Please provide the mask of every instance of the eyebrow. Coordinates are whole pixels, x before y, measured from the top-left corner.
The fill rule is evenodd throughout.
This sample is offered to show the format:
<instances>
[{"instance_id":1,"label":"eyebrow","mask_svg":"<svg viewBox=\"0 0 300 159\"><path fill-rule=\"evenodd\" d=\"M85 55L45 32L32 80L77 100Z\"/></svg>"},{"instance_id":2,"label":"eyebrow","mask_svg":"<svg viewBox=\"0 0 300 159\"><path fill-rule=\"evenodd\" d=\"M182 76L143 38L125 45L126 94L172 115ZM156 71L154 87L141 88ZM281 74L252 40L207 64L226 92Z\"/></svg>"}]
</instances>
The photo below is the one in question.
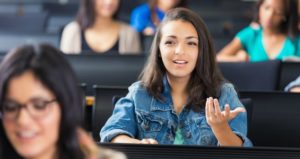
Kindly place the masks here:
<instances>
[{"instance_id":1,"label":"eyebrow","mask_svg":"<svg viewBox=\"0 0 300 159\"><path fill-rule=\"evenodd\" d=\"M197 39L198 41L198 37L193 36L189 36L184 39ZM170 35L166 37L170 38L177 38L177 37L173 35Z\"/></svg>"}]
</instances>

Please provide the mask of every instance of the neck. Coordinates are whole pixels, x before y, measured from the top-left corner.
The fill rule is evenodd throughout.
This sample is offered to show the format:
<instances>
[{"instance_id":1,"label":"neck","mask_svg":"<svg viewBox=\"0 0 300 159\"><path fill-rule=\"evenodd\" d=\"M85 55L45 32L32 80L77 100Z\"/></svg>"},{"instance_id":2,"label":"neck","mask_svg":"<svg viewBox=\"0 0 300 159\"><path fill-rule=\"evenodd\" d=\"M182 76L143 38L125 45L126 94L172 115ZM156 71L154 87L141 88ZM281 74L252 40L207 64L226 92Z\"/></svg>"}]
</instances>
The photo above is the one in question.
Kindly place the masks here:
<instances>
[{"instance_id":1,"label":"neck","mask_svg":"<svg viewBox=\"0 0 300 159\"><path fill-rule=\"evenodd\" d=\"M166 12L170 9L171 8L169 8L158 2L157 6L161 11Z\"/></svg>"},{"instance_id":2,"label":"neck","mask_svg":"<svg viewBox=\"0 0 300 159\"><path fill-rule=\"evenodd\" d=\"M278 29L264 29L263 31L264 35L271 36L283 35L282 34Z\"/></svg>"},{"instance_id":3,"label":"neck","mask_svg":"<svg viewBox=\"0 0 300 159\"><path fill-rule=\"evenodd\" d=\"M187 94L187 89L188 83L190 78L189 77L187 78L176 78L169 76L167 76L169 84L170 84L170 87L173 93L178 94L185 94L183 95Z\"/></svg>"},{"instance_id":4,"label":"neck","mask_svg":"<svg viewBox=\"0 0 300 159\"><path fill-rule=\"evenodd\" d=\"M45 152L43 152L39 155L37 155L33 157L27 158L28 159L58 159L58 154L56 148L52 148L54 149L47 149L47 151Z\"/></svg>"},{"instance_id":5,"label":"neck","mask_svg":"<svg viewBox=\"0 0 300 159\"><path fill-rule=\"evenodd\" d=\"M103 29L101 28L105 29L110 28L115 22L115 20L111 18L107 18L100 17L96 18L96 19L93 26L92 27L92 28Z\"/></svg>"}]
</instances>

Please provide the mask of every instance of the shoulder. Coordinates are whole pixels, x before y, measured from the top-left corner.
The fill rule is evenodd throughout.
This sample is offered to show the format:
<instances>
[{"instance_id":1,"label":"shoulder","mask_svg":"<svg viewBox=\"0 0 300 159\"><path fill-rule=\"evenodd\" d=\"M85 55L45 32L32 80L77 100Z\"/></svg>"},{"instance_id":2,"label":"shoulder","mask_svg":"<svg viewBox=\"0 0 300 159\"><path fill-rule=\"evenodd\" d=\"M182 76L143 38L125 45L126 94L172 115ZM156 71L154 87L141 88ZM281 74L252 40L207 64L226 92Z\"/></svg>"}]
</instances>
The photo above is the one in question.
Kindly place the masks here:
<instances>
[{"instance_id":1,"label":"shoulder","mask_svg":"<svg viewBox=\"0 0 300 159\"><path fill-rule=\"evenodd\" d=\"M221 86L221 92L223 90L234 89L234 88L233 84L228 82L224 82Z\"/></svg>"},{"instance_id":2,"label":"shoulder","mask_svg":"<svg viewBox=\"0 0 300 159\"><path fill-rule=\"evenodd\" d=\"M67 32L65 31L70 32L78 32L82 29L80 29L80 25L77 23L79 22L73 21L71 22L64 27L64 32Z\"/></svg>"},{"instance_id":3,"label":"shoulder","mask_svg":"<svg viewBox=\"0 0 300 159\"><path fill-rule=\"evenodd\" d=\"M150 95L147 90L143 85L141 81L140 81L133 83L129 88L129 92L127 96L134 104L137 109L142 109L144 110L148 108L149 110L150 108L150 106L153 101L153 96Z\"/></svg>"},{"instance_id":4,"label":"shoulder","mask_svg":"<svg viewBox=\"0 0 300 159\"><path fill-rule=\"evenodd\" d=\"M233 84L226 82L227 83L223 83L220 90L220 96L223 97L221 96L226 96L234 94L237 94Z\"/></svg>"},{"instance_id":5,"label":"shoulder","mask_svg":"<svg viewBox=\"0 0 300 159\"><path fill-rule=\"evenodd\" d=\"M128 24L123 22L118 22L120 23L121 31L127 33L136 33L135 29L133 28Z\"/></svg>"},{"instance_id":6,"label":"shoulder","mask_svg":"<svg viewBox=\"0 0 300 159\"><path fill-rule=\"evenodd\" d=\"M138 82L134 82L134 83L130 85L128 89L130 90L128 91L135 94L142 93L147 93L147 91L145 87L143 85L141 81L136 81Z\"/></svg>"},{"instance_id":7,"label":"shoulder","mask_svg":"<svg viewBox=\"0 0 300 159\"><path fill-rule=\"evenodd\" d=\"M261 27L255 28L251 26L249 26L245 28L240 31L237 35L238 36L243 36L244 35L245 36L254 35L259 33L263 31L262 30Z\"/></svg>"},{"instance_id":8,"label":"shoulder","mask_svg":"<svg viewBox=\"0 0 300 159\"><path fill-rule=\"evenodd\" d=\"M133 14L146 14L150 13L150 8L148 4L146 3L143 4L138 6L133 10Z\"/></svg>"}]
</instances>

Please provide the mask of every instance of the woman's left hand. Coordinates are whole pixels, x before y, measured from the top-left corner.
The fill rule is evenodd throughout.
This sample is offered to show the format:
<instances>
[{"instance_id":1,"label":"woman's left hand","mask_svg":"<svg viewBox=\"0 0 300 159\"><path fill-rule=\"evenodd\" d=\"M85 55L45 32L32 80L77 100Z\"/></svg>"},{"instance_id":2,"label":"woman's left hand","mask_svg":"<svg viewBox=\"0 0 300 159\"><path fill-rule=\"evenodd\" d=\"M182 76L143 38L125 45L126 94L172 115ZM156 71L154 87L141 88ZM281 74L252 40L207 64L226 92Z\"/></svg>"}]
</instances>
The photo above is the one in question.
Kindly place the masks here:
<instances>
[{"instance_id":1,"label":"woman's left hand","mask_svg":"<svg viewBox=\"0 0 300 159\"><path fill-rule=\"evenodd\" d=\"M231 111L230 108L230 107L227 103L225 106L225 110L223 111L221 111L219 103L217 99L214 99L211 97L207 99L205 108L206 114L206 119L208 124L213 128L217 128L222 127L228 124L228 121L231 120L236 117L239 113L247 111L244 108L240 107L237 108Z\"/></svg>"},{"instance_id":2,"label":"woman's left hand","mask_svg":"<svg viewBox=\"0 0 300 159\"><path fill-rule=\"evenodd\" d=\"M78 138L81 148L85 154L86 155L86 159L97 159L99 155L100 151L100 149L97 145L89 135L86 131L81 128L78 128L77 131Z\"/></svg>"}]
</instances>

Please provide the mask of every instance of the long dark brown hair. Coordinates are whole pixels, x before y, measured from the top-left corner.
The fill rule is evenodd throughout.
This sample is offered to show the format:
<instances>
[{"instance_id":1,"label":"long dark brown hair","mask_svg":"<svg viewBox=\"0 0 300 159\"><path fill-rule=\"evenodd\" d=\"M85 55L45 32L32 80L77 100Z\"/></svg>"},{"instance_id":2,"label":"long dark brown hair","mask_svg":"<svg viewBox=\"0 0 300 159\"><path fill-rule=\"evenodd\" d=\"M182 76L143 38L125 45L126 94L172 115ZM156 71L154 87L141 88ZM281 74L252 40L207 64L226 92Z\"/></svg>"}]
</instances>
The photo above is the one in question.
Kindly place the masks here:
<instances>
[{"instance_id":1,"label":"long dark brown hair","mask_svg":"<svg viewBox=\"0 0 300 159\"><path fill-rule=\"evenodd\" d=\"M150 0L149 3L151 14L151 19L154 25L157 26L160 22L155 10L156 10L158 4L158 0ZM174 8L179 7L186 7L187 5L187 0L179 0L179 3L175 6L174 7Z\"/></svg>"},{"instance_id":2,"label":"long dark brown hair","mask_svg":"<svg viewBox=\"0 0 300 159\"><path fill-rule=\"evenodd\" d=\"M189 97L188 106L192 106L193 109L197 111L201 109L198 108L204 108L206 99L208 97L218 97L220 92L221 86L224 80L222 76L216 63L215 57L215 53L211 36L205 24L201 18L193 12L187 9L181 8L173 9L167 13L159 27L155 35L154 40L152 44L151 52L146 65L143 71L140 76L140 81L141 79L143 85L152 96L159 100L163 100L161 96L163 89L163 78L166 74L166 69L164 65L160 56L160 51L159 46L161 39L162 35L161 31L165 24L171 21L182 20L182 21L191 23L195 28L197 32L198 36L199 45L198 46L199 51L197 60L195 68L192 73L190 80L187 87L189 92L188 93Z\"/></svg>"},{"instance_id":3,"label":"long dark brown hair","mask_svg":"<svg viewBox=\"0 0 300 159\"><path fill-rule=\"evenodd\" d=\"M60 106L61 112L61 118L59 132L59 137L57 142L58 150L58 159L84 159L84 155L80 147L77 137L77 127L83 125L83 114L82 97L75 74L62 52L51 46L43 44L38 45L27 45L18 47L10 51L5 57L1 63L0 68L0 112L3 113L3 104L7 95L8 83L14 78L30 70L40 82L54 94ZM22 157L18 154L5 133L3 125L3 120L1 117L0 126L0 159L22 159Z\"/></svg>"},{"instance_id":4,"label":"long dark brown hair","mask_svg":"<svg viewBox=\"0 0 300 159\"><path fill-rule=\"evenodd\" d=\"M299 23L298 14L298 0L280 0L283 2L284 14L285 19L280 25L280 32L285 34L289 37L293 39L299 34L298 23ZM255 8L254 21L258 23L260 23L259 16L259 11L261 6L264 2L266 0L260 0L256 3Z\"/></svg>"},{"instance_id":5,"label":"long dark brown hair","mask_svg":"<svg viewBox=\"0 0 300 159\"><path fill-rule=\"evenodd\" d=\"M77 13L76 20L79 24L82 30L85 30L93 25L96 19L96 15L95 4L96 6L95 1L97 0L81 0L80 3L79 9ZM119 13L119 9L117 9L117 10L113 17L115 19L117 18ZM122 0L119 0L119 8L121 5Z\"/></svg>"}]
</instances>

